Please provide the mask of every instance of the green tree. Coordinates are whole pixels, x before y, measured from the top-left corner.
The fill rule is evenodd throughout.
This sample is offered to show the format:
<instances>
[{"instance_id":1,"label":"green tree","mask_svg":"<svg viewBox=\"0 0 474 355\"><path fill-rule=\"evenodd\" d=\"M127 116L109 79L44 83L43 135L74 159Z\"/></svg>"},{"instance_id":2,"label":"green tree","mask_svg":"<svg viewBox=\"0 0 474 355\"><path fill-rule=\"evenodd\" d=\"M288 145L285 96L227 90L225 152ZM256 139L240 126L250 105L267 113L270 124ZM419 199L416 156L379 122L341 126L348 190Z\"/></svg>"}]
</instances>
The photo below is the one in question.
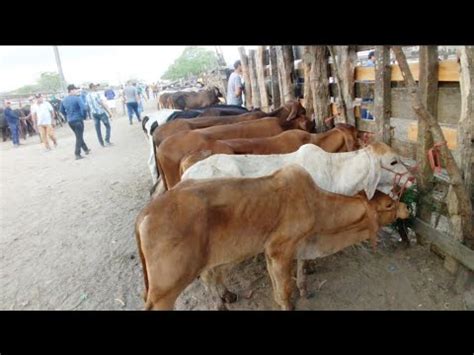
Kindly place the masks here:
<instances>
[{"instance_id":1,"label":"green tree","mask_svg":"<svg viewBox=\"0 0 474 355\"><path fill-rule=\"evenodd\" d=\"M42 92L48 93L49 92L56 92L61 90L60 77L58 73L52 72L42 72L40 76L36 83L37 84L23 86L11 92L11 94L26 95Z\"/></svg>"},{"instance_id":2,"label":"green tree","mask_svg":"<svg viewBox=\"0 0 474 355\"><path fill-rule=\"evenodd\" d=\"M43 72L45 73L41 73L40 77L37 83L41 91L50 92L55 92L61 90L61 83L59 74L55 72Z\"/></svg>"},{"instance_id":3,"label":"green tree","mask_svg":"<svg viewBox=\"0 0 474 355\"><path fill-rule=\"evenodd\" d=\"M191 76L196 75L217 67L218 63L217 57L215 53L204 48L196 47L187 47L184 51L165 72L161 78L163 79L170 80L185 79Z\"/></svg>"}]
</instances>

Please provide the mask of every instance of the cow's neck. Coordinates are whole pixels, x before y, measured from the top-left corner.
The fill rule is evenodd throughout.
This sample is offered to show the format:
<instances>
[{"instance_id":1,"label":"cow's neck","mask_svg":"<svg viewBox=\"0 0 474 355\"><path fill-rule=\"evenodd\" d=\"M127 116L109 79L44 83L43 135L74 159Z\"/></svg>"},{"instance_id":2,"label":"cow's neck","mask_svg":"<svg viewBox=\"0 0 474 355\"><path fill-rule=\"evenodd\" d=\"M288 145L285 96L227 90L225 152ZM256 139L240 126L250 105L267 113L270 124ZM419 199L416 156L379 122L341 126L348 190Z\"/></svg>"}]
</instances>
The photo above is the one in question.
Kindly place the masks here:
<instances>
[{"instance_id":1,"label":"cow's neck","mask_svg":"<svg viewBox=\"0 0 474 355\"><path fill-rule=\"evenodd\" d=\"M300 159L306 160L302 164L310 173L319 187L328 191L349 196L354 196L360 191L365 189L367 182L367 173L369 165L371 162L365 149L353 152L341 153L326 153L322 149L318 149L313 152L302 154Z\"/></svg>"}]
</instances>

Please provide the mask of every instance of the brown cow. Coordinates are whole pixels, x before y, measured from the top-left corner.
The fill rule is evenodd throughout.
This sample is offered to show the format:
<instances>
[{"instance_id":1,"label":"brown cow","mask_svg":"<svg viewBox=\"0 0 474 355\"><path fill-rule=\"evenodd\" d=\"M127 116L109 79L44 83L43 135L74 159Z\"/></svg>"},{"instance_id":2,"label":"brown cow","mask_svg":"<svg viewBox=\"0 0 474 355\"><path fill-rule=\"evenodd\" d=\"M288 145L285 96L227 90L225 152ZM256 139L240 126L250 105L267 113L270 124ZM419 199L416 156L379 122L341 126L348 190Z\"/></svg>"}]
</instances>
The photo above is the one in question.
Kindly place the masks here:
<instances>
[{"instance_id":1,"label":"brown cow","mask_svg":"<svg viewBox=\"0 0 474 355\"><path fill-rule=\"evenodd\" d=\"M227 154L282 154L291 153L297 150L301 146L309 143L317 145L326 151L332 153L353 151L359 149L359 144L356 127L346 124L338 124L336 127L324 133L317 134L313 134L300 130L291 130L283 132L276 136L268 137L240 139L218 140L208 146L206 150L190 154L181 161L180 168L180 175L196 162L204 159L216 152L223 153L228 148Z\"/></svg>"},{"instance_id":2,"label":"brown cow","mask_svg":"<svg viewBox=\"0 0 474 355\"><path fill-rule=\"evenodd\" d=\"M168 108L168 101L167 101L169 97L172 93L162 93L159 98L158 101L158 109L163 109Z\"/></svg>"},{"instance_id":3,"label":"brown cow","mask_svg":"<svg viewBox=\"0 0 474 355\"><path fill-rule=\"evenodd\" d=\"M343 230L369 229L368 237L375 242L379 226L378 213L392 213L394 208L376 198L369 201L361 194L351 197L330 193L319 188L304 169L295 165L290 165L270 175L258 178L233 178L194 180L187 180L149 202L139 214L135 225L136 239L144 273L146 309L173 309L175 301L184 289L201 274L205 281L210 270L223 265L237 263L264 251L273 288L275 301L283 309L289 310L293 308L290 298L292 291L292 265L300 244L310 237L320 234L336 234ZM347 240L336 239L335 245L330 245L329 249L350 245Z\"/></svg>"},{"instance_id":4,"label":"brown cow","mask_svg":"<svg viewBox=\"0 0 474 355\"><path fill-rule=\"evenodd\" d=\"M219 102L219 98L224 96L217 87L213 87L208 89L195 92L179 92L171 96L173 107L177 109L186 110L190 109L201 108L210 106Z\"/></svg>"},{"instance_id":5,"label":"brown cow","mask_svg":"<svg viewBox=\"0 0 474 355\"><path fill-rule=\"evenodd\" d=\"M222 117L223 116L208 117L210 116L187 119L177 119L166 123L156 128L153 133L153 140L157 148L168 137L176 133L183 131L188 131L196 129L200 129L218 125L229 124L262 118L263 117L269 117L274 113L267 113L257 110L248 113Z\"/></svg>"},{"instance_id":6,"label":"brown cow","mask_svg":"<svg viewBox=\"0 0 474 355\"><path fill-rule=\"evenodd\" d=\"M157 149L156 155L158 168L165 187L167 190L171 188L180 181L180 168L181 160L191 153L209 149L216 140L224 140L234 138L243 138L266 137L277 135L285 130L298 129L309 131L314 128L314 122L305 116L306 111L298 101L291 101L276 111L275 117L269 117L263 118L253 121L242 122L223 126L223 125L185 132L179 132L165 139ZM211 150L215 153L229 153L230 149L226 146L222 152L215 147Z\"/></svg>"}]
</instances>

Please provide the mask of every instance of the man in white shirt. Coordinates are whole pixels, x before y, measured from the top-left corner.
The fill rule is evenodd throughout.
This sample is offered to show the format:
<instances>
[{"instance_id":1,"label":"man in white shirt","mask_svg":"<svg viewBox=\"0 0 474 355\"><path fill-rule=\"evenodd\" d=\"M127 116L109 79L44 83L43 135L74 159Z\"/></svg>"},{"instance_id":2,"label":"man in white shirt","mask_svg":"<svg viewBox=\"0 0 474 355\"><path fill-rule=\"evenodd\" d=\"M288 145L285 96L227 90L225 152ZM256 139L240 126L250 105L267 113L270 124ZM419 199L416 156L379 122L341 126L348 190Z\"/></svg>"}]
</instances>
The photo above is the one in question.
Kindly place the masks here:
<instances>
[{"instance_id":1,"label":"man in white shirt","mask_svg":"<svg viewBox=\"0 0 474 355\"><path fill-rule=\"evenodd\" d=\"M55 136L53 127L55 114L54 110L50 103L44 100L41 94L36 94L36 104L31 106L31 112L39 130L40 135L45 147L46 151L52 150L50 149L48 137L52 140L56 148L57 145L57 141Z\"/></svg>"}]
</instances>

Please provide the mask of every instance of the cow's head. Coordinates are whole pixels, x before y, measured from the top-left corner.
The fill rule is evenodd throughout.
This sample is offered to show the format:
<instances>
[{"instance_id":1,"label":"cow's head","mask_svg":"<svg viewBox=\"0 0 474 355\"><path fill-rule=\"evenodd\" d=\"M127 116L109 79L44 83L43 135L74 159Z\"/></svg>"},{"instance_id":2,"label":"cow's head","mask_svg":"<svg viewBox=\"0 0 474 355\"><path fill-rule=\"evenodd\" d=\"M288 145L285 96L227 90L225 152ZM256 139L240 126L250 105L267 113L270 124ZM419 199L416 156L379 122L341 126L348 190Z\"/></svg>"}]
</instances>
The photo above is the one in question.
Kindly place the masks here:
<instances>
[{"instance_id":1,"label":"cow's head","mask_svg":"<svg viewBox=\"0 0 474 355\"><path fill-rule=\"evenodd\" d=\"M306 131L311 132L313 127L314 127L314 123L311 119L306 116L306 110L301 104L299 100L293 100L287 102L282 108L281 115L280 117L284 118L287 123L291 123L294 128L298 128Z\"/></svg>"},{"instance_id":2,"label":"cow's head","mask_svg":"<svg viewBox=\"0 0 474 355\"><path fill-rule=\"evenodd\" d=\"M401 202L397 202L386 194L379 191L376 191L372 200L368 201L375 209L377 213L378 223L380 226L392 224L396 219L405 219L409 218L409 212L408 208L406 204Z\"/></svg>"},{"instance_id":3,"label":"cow's head","mask_svg":"<svg viewBox=\"0 0 474 355\"><path fill-rule=\"evenodd\" d=\"M368 197L371 198L377 189L387 194L391 193L395 186L411 187L414 177L407 168L401 161L399 155L390 147L384 143L380 142L370 144L367 148L372 161L368 173L368 191L366 191Z\"/></svg>"}]
</instances>

